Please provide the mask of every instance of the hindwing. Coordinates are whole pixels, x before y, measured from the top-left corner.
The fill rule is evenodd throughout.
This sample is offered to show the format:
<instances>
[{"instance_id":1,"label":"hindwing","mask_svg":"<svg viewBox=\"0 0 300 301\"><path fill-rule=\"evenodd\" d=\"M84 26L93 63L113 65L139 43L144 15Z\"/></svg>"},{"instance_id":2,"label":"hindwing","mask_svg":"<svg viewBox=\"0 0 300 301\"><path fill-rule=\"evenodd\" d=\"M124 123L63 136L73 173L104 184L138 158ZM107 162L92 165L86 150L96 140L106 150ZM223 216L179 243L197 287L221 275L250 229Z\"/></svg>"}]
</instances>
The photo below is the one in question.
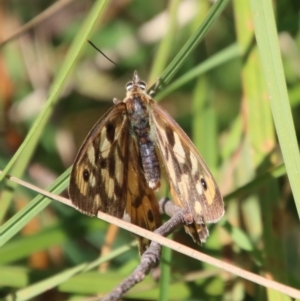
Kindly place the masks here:
<instances>
[{"instance_id":1,"label":"hindwing","mask_svg":"<svg viewBox=\"0 0 300 301\"><path fill-rule=\"evenodd\" d=\"M145 179L143 168L142 169L141 157L138 145L135 139L130 139L129 144L129 154L127 184L127 194L125 214L129 216L131 223L154 232L161 224L161 216L159 210L158 203L154 194L153 190L149 188L148 184ZM141 254L146 250L150 243L148 239L138 236L137 237L139 245L139 250Z\"/></svg>"}]
</instances>

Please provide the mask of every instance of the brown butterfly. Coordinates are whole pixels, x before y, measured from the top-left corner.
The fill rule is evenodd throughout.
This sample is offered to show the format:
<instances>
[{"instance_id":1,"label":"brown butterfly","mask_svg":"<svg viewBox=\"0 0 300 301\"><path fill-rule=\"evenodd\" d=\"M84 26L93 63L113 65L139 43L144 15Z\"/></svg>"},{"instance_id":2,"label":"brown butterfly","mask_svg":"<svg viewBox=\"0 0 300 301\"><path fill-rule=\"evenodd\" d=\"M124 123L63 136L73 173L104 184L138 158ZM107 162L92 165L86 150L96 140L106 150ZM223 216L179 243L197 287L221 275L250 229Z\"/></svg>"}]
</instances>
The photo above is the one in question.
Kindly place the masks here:
<instances>
[{"instance_id":1,"label":"brown butterfly","mask_svg":"<svg viewBox=\"0 0 300 301\"><path fill-rule=\"evenodd\" d=\"M161 169L161 164L164 164L173 199L177 205L188 209L194 218L194 224L185 225L186 232L192 236L195 242L205 242L208 232L205 222L212 223L216 222L224 215L224 206L221 194L213 177L206 164L189 138L175 121L147 94L145 82L141 81L135 70L132 80L126 86L127 94L123 101L114 99L115 104L95 125L89 133L82 145L76 157L70 177L69 194L74 205L82 212L89 215L96 215L99 210L122 219L128 215L132 223L149 230L153 231L161 225L161 219L154 191L160 187ZM147 239L138 237L140 253L143 253L150 243Z\"/></svg>"}]
</instances>

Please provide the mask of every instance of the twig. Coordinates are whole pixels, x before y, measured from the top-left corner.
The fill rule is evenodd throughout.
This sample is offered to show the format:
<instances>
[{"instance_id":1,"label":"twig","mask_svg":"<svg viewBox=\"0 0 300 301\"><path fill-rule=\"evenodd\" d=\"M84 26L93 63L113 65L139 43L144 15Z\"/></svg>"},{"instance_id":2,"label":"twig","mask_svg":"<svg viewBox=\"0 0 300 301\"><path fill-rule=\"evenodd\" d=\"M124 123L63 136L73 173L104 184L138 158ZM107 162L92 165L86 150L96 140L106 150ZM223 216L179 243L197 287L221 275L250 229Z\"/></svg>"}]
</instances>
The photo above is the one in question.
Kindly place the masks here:
<instances>
[{"instance_id":1,"label":"twig","mask_svg":"<svg viewBox=\"0 0 300 301\"><path fill-rule=\"evenodd\" d=\"M151 269L157 266L160 260L162 247L158 242L152 241L148 249L144 253L141 258L140 264L136 268L131 275L124 280L111 292L104 297L101 301L113 301L118 300L130 289L135 285L143 280L149 273ZM159 203L161 211L172 217L170 219L154 232L162 236L166 236L173 232L176 228L182 224L190 224L193 220L192 216L184 209L177 206L168 199L162 199Z\"/></svg>"}]
</instances>

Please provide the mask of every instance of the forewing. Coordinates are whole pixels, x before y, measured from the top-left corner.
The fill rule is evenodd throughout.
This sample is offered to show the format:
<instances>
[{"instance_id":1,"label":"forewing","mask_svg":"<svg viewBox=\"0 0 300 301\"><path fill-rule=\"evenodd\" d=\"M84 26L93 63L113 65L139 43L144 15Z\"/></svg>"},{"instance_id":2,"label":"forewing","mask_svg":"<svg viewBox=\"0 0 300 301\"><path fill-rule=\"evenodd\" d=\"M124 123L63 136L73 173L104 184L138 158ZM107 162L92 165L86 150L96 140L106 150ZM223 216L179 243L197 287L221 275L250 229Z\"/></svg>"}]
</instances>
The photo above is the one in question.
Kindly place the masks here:
<instances>
[{"instance_id":1,"label":"forewing","mask_svg":"<svg viewBox=\"0 0 300 301\"><path fill-rule=\"evenodd\" d=\"M89 133L81 147L74 162L70 178L69 193L72 203L82 212L89 215L96 215L99 210L120 218L124 215L126 197L127 169L128 145L129 133L129 125L126 113L126 107L124 103L119 103L113 107L97 122Z\"/></svg>"},{"instance_id":2,"label":"forewing","mask_svg":"<svg viewBox=\"0 0 300 301\"><path fill-rule=\"evenodd\" d=\"M192 213L194 220L198 225L202 225L206 222L211 223L216 222L224 215L224 204L218 187L211 173L195 147L189 138L175 121L158 105L153 101L151 105L152 107L151 121L153 130L153 135L167 171L171 187L173 191L174 198L181 207L187 208ZM202 242L201 235L199 232L200 239Z\"/></svg>"},{"instance_id":3,"label":"forewing","mask_svg":"<svg viewBox=\"0 0 300 301\"><path fill-rule=\"evenodd\" d=\"M157 201L155 196L153 190L149 188L144 176L141 161L141 156L139 151L137 142L133 138L129 140L129 158L128 167L127 186L126 213L129 216L131 223L151 231L155 231L161 224L161 218ZM141 254L146 250L150 243L148 239L138 236L137 236L140 254Z\"/></svg>"}]
</instances>

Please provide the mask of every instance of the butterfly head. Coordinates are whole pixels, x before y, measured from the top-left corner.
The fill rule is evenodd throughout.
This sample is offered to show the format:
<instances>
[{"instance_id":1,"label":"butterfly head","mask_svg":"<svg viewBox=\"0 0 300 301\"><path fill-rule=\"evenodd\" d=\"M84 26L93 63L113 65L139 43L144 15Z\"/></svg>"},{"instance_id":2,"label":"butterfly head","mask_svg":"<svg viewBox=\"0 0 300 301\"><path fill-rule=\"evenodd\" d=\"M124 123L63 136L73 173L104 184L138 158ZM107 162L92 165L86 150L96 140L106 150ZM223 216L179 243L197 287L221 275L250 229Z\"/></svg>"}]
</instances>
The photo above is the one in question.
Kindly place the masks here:
<instances>
[{"instance_id":1,"label":"butterfly head","mask_svg":"<svg viewBox=\"0 0 300 301\"><path fill-rule=\"evenodd\" d=\"M146 83L140 79L138 74L137 71L134 71L133 77L131 81L126 84L126 88L127 92L132 92L142 90L142 91L146 91Z\"/></svg>"}]
</instances>

